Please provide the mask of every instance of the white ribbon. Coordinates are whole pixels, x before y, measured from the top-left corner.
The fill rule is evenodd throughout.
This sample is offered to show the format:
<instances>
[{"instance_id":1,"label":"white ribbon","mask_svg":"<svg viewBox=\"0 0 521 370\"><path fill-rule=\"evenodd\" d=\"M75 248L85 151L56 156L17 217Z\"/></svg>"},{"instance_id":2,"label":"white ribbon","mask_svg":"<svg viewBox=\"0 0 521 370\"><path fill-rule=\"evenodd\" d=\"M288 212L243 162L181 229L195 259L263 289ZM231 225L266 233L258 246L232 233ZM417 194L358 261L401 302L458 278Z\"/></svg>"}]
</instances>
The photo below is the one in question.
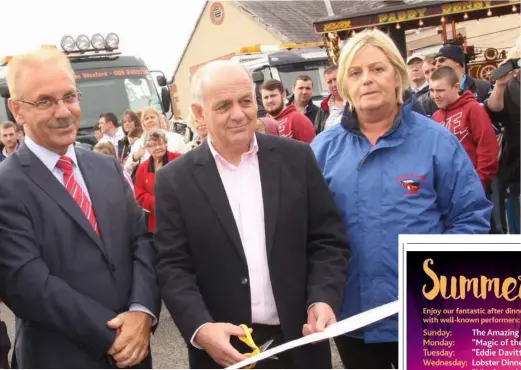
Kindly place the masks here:
<instances>
[{"instance_id":1,"label":"white ribbon","mask_svg":"<svg viewBox=\"0 0 521 370\"><path fill-rule=\"evenodd\" d=\"M361 328L376 322L393 315L399 312L399 300L383 305L346 319L331 325L322 332L312 334L283 344L268 350L229 367L226 369L239 369L249 365L291 349L314 342L335 337Z\"/></svg>"}]
</instances>

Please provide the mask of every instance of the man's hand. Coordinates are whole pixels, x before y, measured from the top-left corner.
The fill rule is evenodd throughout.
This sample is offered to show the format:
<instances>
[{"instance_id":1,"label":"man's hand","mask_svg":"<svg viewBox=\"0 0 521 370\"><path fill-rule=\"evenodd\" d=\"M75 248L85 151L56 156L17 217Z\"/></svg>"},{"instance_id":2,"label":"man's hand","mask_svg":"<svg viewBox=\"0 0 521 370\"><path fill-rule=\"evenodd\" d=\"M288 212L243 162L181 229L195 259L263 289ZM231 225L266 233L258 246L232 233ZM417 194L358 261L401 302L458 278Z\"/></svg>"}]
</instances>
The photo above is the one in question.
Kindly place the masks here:
<instances>
[{"instance_id":1,"label":"man's hand","mask_svg":"<svg viewBox=\"0 0 521 370\"><path fill-rule=\"evenodd\" d=\"M230 343L230 336L243 336L244 332L241 327L228 323L208 323L200 328L193 340L206 351L212 358L215 362L224 367L227 367L246 359L246 357L237 351Z\"/></svg>"},{"instance_id":2,"label":"man's hand","mask_svg":"<svg viewBox=\"0 0 521 370\"><path fill-rule=\"evenodd\" d=\"M336 322L336 318L334 313L330 306L325 303L320 302L315 304L309 309L308 313L308 317L307 324L304 324L303 329L303 335L306 336L318 332L324 331L326 327Z\"/></svg>"},{"instance_id":3,"label":"man's hand","mask_svg":"<svg viewBox=\"0 0 521 370\"><path fill-rule=\"evenodd\" d=\"M496 85L499 86L505 86L514 78L515 78L519 70L515 70L511 71L502 77L496 80Z\"/></svg>"},{"instance_id":4,"label":"man's hand","mask_svg":"<svg viewBox=\"0 0 521 370\"><path fill-rule=\"evenodd\" d=\"M116 365L121 368L128 367L132 367L138 365L148 354L149 343L152 318L149 314L139 311L128 311L117 316L107 323L108 327L117 330L117 334L116 339L108 353L116 361Z\"/></svg>"}]
</instances>

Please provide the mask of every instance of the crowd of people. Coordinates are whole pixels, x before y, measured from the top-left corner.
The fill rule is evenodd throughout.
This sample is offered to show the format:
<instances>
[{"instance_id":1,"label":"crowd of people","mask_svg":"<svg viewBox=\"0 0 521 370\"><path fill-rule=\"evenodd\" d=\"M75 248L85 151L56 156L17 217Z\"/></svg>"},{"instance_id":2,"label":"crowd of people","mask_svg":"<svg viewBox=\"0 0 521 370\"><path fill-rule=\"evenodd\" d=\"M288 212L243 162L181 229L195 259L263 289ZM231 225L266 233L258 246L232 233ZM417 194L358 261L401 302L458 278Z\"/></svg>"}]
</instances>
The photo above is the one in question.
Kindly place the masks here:
<instances>
[{"instance_id":1,"label":"crowd of people","mask_svg":"<svg viewBox=\"0 0 521 370\"><path fill-rule=\"evenodd\" d=\"M291 98L280 81L271 79L255 87L247 68L231 61L214 61L197 70L191 81L193 93L188 122L195 135L183 136L170 130L168 120L154 108L125 112L120 120L112 113L101 114L96 129L98 142L91 152L74 145L81 112L73 71L66 57L48 48L13 58L8 70L9 104L17 123L3 122L1 129L3 148L0 169L0 297L18 318L12 367L29 368L151 368L150 337L157 328L162 299L187 345L190 368L220 368L240 362L251 349L238 339L246 333L240 324L246 324L258 345L273 338L273 346L323 330L335 322L398 299L398 235L403 234L481 234L506 232L499 199L507 193L518 206L515 224L519 227L519 75L514 71L498 80L494 86L464 74L464 52L458 45L446 45L434 56L413 55L405 61L391 38L378 30L365 30L347 40L337 64L323 71L330 94L317 107L311 100L313 81L304 75L295 79ZM397 314L365 328L334 338L344 368L398 368L398 319ZM329 342L319 342L290 350L257 364L257 368L332 368Z\"/></svg>"}]
</instances>

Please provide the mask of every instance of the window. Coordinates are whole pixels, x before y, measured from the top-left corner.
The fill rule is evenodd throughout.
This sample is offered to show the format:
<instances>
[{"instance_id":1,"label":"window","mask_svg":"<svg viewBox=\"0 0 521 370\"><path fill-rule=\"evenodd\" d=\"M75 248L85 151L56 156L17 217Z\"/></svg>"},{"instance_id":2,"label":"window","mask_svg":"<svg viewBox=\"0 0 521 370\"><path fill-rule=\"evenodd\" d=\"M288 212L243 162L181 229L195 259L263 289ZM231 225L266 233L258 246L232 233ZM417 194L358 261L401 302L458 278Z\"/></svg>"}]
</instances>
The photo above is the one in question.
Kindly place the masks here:
<instances>
[{"instance_id":1,"label":"window","mask_svg":"<svg viewBox=\"0 0 521 370\"><path fill-rule=\"evenodd\" d=\"M323 62L303 63L289 65L279 66L278 69L281 81L286 89L291 93L296 78L301 75L307 75L313 80L313 97L321 96L328 93L327 87L323 80L323 73L327 65L327 60Z\"/></svg>"},{"instance_id":2,"label":"window","mask_svg":"<svg viewBox=\"0 0 521 370\"><path fill-rule=\"evenodd\" d=\"M141 67L139 68L110 68L101 70L81 71L76 71L76 76L78 89L82 92L81 109L82 109L80 127L83 128L91 128L99 121L99 114L113 112L119 119L125 110L139 110L151 106L162 112L162 108L161 101L151 77L146 68Z\"/></svg>"}]
</instances>

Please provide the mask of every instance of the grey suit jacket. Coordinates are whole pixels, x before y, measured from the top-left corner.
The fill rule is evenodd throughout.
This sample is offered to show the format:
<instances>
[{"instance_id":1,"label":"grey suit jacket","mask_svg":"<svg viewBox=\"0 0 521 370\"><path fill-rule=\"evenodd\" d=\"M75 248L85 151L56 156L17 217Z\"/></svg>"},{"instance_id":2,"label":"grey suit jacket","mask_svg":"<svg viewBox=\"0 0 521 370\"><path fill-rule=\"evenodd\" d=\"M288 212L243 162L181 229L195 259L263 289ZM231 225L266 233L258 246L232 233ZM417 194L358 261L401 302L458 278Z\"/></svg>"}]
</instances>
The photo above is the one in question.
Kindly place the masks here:
<instances>
[{"instance_id":1,"label":"grey suit jacket","mask_svg":"<svg viewBox=\"0 0 521 370\"><path fill-rule=\"evenodd\" d=\"M101 237L97 236L79 207L64 187L35 155L23 144L18 151L0 164L0 297L19 319L15 345L15 353L18 366L24 368L100 368L109 366L107 352L115 338L115 331L107 327L107 322L136 302L146 307L159 318L160 302L154 266L155 255L151 236L147 231L143 212L138 205L117 161L113 158L76 148L77 160L88 189L99 228Z\"/></svg>"}]
</instances>

